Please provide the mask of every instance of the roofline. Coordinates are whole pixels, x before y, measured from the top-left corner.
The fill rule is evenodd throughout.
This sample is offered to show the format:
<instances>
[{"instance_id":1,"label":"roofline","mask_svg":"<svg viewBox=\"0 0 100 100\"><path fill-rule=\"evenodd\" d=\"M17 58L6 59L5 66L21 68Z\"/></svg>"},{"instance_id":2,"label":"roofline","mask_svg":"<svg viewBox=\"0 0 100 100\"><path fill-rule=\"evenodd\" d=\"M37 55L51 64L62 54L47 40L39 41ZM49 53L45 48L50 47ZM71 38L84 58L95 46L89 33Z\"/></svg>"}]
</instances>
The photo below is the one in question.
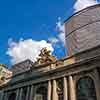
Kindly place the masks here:
<instances>
[{"instance_id":1,"label":"roofline","mask_svg":"<svg viewBox=\"0 0 100 100\"><path fill-rule=\"evenodd\" d=\"M11 67L16 66L23 63L27 61L29 61L33 63L35 63L33 61L29 59L26 59L22 61L14 64L15 65L11 65L13 66Z\"/></svg>"},{"instance_id":2,"label":"roofline","mask_svg":"<svg viewBox=\"0 0 100 100\"><path fill-rule=\"evenodd\" d=\"M66 23L67 22L73 17L77 14L78 14L83 11L86 10L92 9L98 7L100 7L100 3L98 4L96 4L92 6L87 7L71 15L70 17L63 21L63 23Z\"/></svg>"}]
</instances>

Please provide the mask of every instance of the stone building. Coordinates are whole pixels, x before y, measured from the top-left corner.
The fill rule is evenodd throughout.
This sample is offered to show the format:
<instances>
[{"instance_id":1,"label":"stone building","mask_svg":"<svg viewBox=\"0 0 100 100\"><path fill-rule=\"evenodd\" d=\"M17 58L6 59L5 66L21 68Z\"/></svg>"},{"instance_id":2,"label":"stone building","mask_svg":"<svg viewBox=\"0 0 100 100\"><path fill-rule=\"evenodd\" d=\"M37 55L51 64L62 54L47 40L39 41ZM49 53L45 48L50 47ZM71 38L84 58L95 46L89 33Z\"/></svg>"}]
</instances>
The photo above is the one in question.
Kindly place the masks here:
<instances>
[{"instance_id":1,"label":"stone building","mask_svg":"<svg viewBox=\"0 0 100 100\"><path fill-rule=\"evenodd\" d=\"M88 49L96 46L100 44L100 4L96 5L95 5L82 10L78 12L73 15L67 20L65 22L65 32L66 30L65 38L67 42L66 43L68 50L69 55L73 55L74 54Z\"/></svg>"},{"instance_id":2,"label":"stone building","mask_svg":"<svg viewBox=\"0 0 100 100\"><path fill-rule=\"evenodd\" d=\"M69 53L69 57L60 60L56 60L46 63L39 64L35 64L28 60L25 61L15 65L12 70L13 72L13 76L12 76L10 81L5 85L0 86L0 100L100 100L100 48L99 41L98 41L100 37L99 29L100 31L99 25L100 27L99 19L100 9L100 5L94 5L96 6L89 7L75 14L66 21L65 20L66 37L67 45ZM53 58L51 57L50 56L49 61ZM76 33L74 35L73 31L74 32ZM78 41L78 45L77 43L76 41ZM45 60L45 58L41 60ZM19 71L19 67L20 65L20 69ZM85 30L82 29L87 29Z\"/></svg>"}]
</instances>

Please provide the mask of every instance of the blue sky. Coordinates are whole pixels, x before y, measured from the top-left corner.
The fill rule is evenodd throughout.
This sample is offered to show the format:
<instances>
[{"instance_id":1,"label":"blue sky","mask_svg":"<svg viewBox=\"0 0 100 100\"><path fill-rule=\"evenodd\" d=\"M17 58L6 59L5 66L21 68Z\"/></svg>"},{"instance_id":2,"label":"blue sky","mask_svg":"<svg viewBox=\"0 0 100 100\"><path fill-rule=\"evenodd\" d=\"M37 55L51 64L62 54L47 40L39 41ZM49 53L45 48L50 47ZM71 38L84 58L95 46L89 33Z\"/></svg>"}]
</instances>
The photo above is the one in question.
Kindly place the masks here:
<instances>
[{"instance_id":1,"label":"blue sky","mask_svg":"<svg viewBox=\"0 0 100 100\"><path fill-rule=\"evenodd\" d=\"M8 44L8 40L11 38L15 41L17 42L21 39L19 38L27 39L31 38L31 39L39 41L42 40L47 40L49 36L50 37L56 37L58 33L56 29L56 22L58 21L58 17L62 17L61 18L63 21L65 19L72 13L68 11L71 10L69 11L73 10L71 9L74 3L74 0L0 0L0 63L6 64L9 66L11 66L10 58L6 53L9 46ZM58 48L62 50L57 50L59 49L55 48L54 55L58 56L58 58L60 58L64 57L65 53L65 51L61 51L65 49L61 47L63 47L62 44L58 44L60 45L62 45Z\"/></svg>"},{"instance_id":2,"label":"blue sky","mask_svg":"<svg viewBox=\"0 0 100 100\"><path fill-rule=\"evenodd\" d=\"M60 17L62 22L70 16L73 12L73 6L75 2L75 0L0 0L0 63L6 64L9 66L11 66L12 65L11 60L11 56L7 55L7 53L9 46L8 41L15 43L17 43L22 40L19 39L23 38L23 40L22 41L30 39L37 41L45 40L48 41L48 39L53 37L57 37L59 33L56 28L57 25L55 24L58 22L58 18ZM55 55L59 59L63 57L65 57L66 50L64 47L63 43L61 42L62 41L58 42L56 46L54 44L53 47L54 48L53 55Z\"/></svg>"}]
</instances>

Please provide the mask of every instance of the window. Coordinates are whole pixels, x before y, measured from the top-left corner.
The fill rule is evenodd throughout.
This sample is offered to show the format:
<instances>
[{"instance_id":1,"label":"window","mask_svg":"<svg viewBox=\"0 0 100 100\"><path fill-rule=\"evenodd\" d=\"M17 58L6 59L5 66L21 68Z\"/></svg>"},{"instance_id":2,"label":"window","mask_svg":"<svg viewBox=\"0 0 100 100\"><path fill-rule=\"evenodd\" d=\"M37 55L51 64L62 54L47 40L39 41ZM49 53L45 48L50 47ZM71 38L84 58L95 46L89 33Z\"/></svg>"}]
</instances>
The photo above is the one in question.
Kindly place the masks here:
<instances>
[{"instance_id":1,"label":"window","mask_svg":"<svg viewBox=\"0 0 100 100\"><path fill-rule=\"evenodd\" d=\"M77 100L97 100L96 97L95 87L94 84L93 80L89 77L86 77L79 79L77 83Z\"/></svg>"}]
</instances>

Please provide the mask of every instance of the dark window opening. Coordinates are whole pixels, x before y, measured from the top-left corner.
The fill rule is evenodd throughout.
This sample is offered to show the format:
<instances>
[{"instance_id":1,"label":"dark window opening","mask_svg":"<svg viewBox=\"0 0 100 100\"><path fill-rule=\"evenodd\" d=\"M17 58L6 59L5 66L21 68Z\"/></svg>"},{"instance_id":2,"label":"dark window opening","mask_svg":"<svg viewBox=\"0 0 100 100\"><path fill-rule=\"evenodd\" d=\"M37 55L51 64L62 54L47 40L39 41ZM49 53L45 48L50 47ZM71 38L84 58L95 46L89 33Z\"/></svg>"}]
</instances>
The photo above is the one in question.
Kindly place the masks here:
<instances>
[{"instance_id":1,"label":"dark window opening","mask_svg":"<svg viewBox=\"0 0 100 100\"><path fill-rule=\"evenodd\" d=\"M38 88L36 92L36 94L38 99L37 100L47 100L47 88L43 86L42 86ZM39 98L40 98L41 99L39 99Z\"/></svg>"},{"instance_id":2,"label":"dark window opening","mask_svg":"<svg viewBox=\"0 0 100 100\"><path fill-rule=\"evenodd\" d=\"M8 98L8 100L16 100L16 93L11 93Z\"/></svg>"},{"instance_id":3,"label":"dark window opening","mask_svg":"<svg viewBox=\"0 0 100 100\"><path fill-rule=\"evenodd\" d=\"M77 83L77 100L98 100L96 99L96 95L95 86L93 80L89 77L86 77L79 79Z\"/></svg>"}]
</instances>

